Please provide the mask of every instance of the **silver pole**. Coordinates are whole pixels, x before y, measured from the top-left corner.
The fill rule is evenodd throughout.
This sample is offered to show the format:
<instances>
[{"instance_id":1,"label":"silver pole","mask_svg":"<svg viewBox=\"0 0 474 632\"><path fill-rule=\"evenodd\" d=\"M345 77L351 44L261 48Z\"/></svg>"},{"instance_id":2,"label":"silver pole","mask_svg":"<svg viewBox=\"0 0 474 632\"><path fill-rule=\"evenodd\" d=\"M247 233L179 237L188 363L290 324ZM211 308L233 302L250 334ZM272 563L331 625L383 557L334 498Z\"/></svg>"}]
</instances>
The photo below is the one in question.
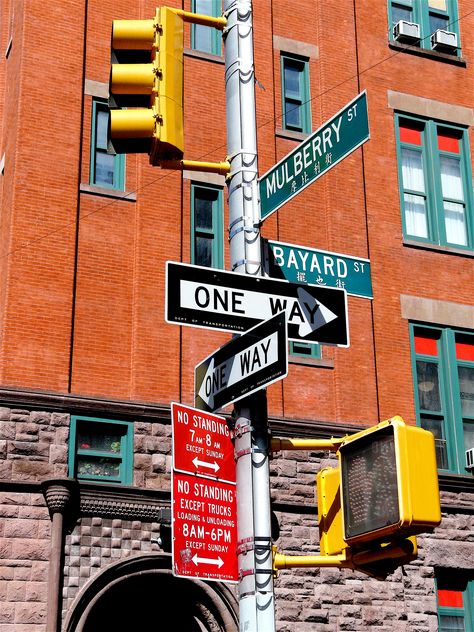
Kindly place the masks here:
<instances>
[{"instance_id":1,"label":"silver pole","mask_svg":"<svg viewBox=\"0 0 474 632\"><path fill-rule=\"evenodd\" d=\"M227 26L224 33L225 47L226 111L228 156L232 167L228 180L230 262L233 271L261 276L261 256L260 233L258 226L258 178L253 49L252 0L224 0L224 12L227 18ZM275 628L275 615L272 566L267 407L266 392L262 390L236 403L234 408L237 485L237 500L240 632L273 632Z\"/></svg>"}]
</instances>

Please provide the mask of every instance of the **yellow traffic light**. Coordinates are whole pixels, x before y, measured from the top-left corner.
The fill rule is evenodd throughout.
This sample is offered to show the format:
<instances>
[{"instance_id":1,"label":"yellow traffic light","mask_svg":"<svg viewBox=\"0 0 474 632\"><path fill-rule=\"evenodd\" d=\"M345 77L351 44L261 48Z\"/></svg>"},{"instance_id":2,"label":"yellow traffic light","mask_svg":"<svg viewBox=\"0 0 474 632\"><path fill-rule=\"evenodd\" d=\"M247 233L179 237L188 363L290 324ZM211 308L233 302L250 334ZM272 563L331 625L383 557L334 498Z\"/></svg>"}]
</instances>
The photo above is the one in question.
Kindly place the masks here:
<instances>
[{"instance_id":1,"label":"yellow traffic light","mask_svg":"<svg viewBox=\"0 0 474 632\"><path fill-rule=\"evenodd\" d=\"M340 472L339 468L326 468L318 472L316 479L317 480L318 521L320 536L320 549L321 555L338 555L348 546L343 537L343 530L340 491Z\"/></svg>"},{"instance_id":2,"label":"yellow traffic light","mask_svg":"<svg viewBox=\"0 0 474 632\"><path fill-rule=\"evenodd\" d=\"M392 540L382 541L377 539L360 544L350 545L344 540L340 489L341 477L340 468L327 468L322 470L317 474L318 522L320 537L320 553L323 558L315 558L315 563L322 559L326 565L332 556L335 560L343 555L344 560L336 565L359 571L378 579L384 579L390 574L394 572L398 566L408 563L417 557L417 545L415 536L407 537L396 537Z\"/></svg>"},{"instance_id":3,"label":"yellow traffic light","mask_svg":"<svg viewBox=\"0 0 474 632\"><path fill-rule=\"evenodd\" d=\"M406 425L400 417L394 417L375 426L345 438L338 451L340 464L343 540L351 545L363 542L406 537L433 530L441 521L440 504L434 438L432 433L417 427Z\"/></svg>"},{"instance_id":4,"label":"yellow traffic light","mask_svg":"<svg viewBox=\"0 0 474 632\"><path fill-rule=\"evenodd\" d=\"M183 112L183 18L174 10L168 7L159 7L154 20L114 20L112 30L112 49L117 62L112 64L110 79L111 106L128 107L125 110L111 107L109 126L110 147L117 153L149 153L151 164L156 165L163 161L182 159L184 149Z\"/></svg>"}]
</instances>

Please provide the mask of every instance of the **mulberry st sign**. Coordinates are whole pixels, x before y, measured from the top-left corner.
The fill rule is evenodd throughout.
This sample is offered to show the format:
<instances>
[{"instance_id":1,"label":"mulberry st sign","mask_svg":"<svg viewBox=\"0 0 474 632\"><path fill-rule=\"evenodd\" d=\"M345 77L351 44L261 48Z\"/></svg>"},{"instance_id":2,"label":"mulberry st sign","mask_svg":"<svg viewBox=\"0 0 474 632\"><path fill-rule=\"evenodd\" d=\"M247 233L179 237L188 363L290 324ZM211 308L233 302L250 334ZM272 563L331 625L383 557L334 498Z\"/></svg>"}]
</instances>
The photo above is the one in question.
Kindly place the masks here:
<instances>
[{"instance_id":1,"label":"mulberry st sign","mask_svg":"<svg viewBox=\"0 0 474 632\"><path fill-rule=\"evenodd\" d=\"M347 294L345 289L293 283L287 281L254 276L168 261L166 265L166 322L235 332L244 332L261 322L269 319L282 311L286 312L289 340L323 343L345 347L349 346L347 307Z\"/></svg>"},{"instance_id":2,"label":"mulberry st sign","mask_svg":"<svg viewBox=\"0 0 474 632\"><path fill-rule=\"evenodd\" d=\"M260 217L262 221L295 196L369 139L369 132L367 102L367 96L365 90L349 103L339 112L311 135L265 174L259 178L260 202Z\"/></svg>"}]
</instances>

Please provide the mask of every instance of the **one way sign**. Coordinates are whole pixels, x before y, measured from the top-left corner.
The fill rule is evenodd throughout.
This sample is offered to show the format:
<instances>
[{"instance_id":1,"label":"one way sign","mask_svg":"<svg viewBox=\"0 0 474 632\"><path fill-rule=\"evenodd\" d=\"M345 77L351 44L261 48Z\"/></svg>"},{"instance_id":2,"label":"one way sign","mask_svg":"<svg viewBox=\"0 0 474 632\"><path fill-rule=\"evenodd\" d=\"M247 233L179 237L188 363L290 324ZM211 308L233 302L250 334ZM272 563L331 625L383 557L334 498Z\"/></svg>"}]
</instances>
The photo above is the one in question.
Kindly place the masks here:
<instances>
[{"instance_id":1,"label":"one way sign","mask_svg":"<svg viewBox=\"0 0 474 632\"><path fill-rule=\"evenodd\" d=\"M239 338L234 338L195 367L195 407L208 412L212 412L230 403L238 400L285 377L288 371L287 337L285 311L251 329Z\"/></svg>"},{"instance_id":2,"label":"one way sign","mask_svg":"<svg viewBox=\"0 0 474 632\"><path fill-rule=\"evenodd\" d=\"M347 295L344 289L313 285L292 283L282 280L258 277L174 262L167 262L166 287L166 320L171 323L237 332L243 332L285 310L287 319L289 340L321 343L347 347L349 343L347 308Z\"/></svg>"}]
</instances>

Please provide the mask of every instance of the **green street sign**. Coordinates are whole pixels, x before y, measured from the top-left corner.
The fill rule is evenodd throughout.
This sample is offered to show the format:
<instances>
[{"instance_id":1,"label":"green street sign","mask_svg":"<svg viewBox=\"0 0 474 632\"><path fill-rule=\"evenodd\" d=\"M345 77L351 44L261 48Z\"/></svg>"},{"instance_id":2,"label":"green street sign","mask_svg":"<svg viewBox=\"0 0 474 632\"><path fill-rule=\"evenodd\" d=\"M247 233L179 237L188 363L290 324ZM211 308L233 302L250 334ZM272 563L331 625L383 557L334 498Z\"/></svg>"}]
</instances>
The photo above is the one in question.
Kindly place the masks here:
<instances>
[{"instance_id":1,"label":"green street sign","mask_svg":"<svg viewBox=\"0 0 474 632\"><path fill-rule=\"evenodd\" d=\"M274 212L369 139L367 100L366 90L348 104L344 108L310 136L258 180L260 193L260 220L264 219Z\"/></svg>"},{"instance_id":2,"label":"green street sign","mask_svg":"<svg viewBox=\"0 0 474 632\"><path fill-rule=\"evenodd\" d=\"M285 279L290 282L342 288L350 295L373 299L370 266L370 260L363 258L356 258L351 256L268 240L264 240L265 271L273 278Z\"/></svg>"}]
</instances>

